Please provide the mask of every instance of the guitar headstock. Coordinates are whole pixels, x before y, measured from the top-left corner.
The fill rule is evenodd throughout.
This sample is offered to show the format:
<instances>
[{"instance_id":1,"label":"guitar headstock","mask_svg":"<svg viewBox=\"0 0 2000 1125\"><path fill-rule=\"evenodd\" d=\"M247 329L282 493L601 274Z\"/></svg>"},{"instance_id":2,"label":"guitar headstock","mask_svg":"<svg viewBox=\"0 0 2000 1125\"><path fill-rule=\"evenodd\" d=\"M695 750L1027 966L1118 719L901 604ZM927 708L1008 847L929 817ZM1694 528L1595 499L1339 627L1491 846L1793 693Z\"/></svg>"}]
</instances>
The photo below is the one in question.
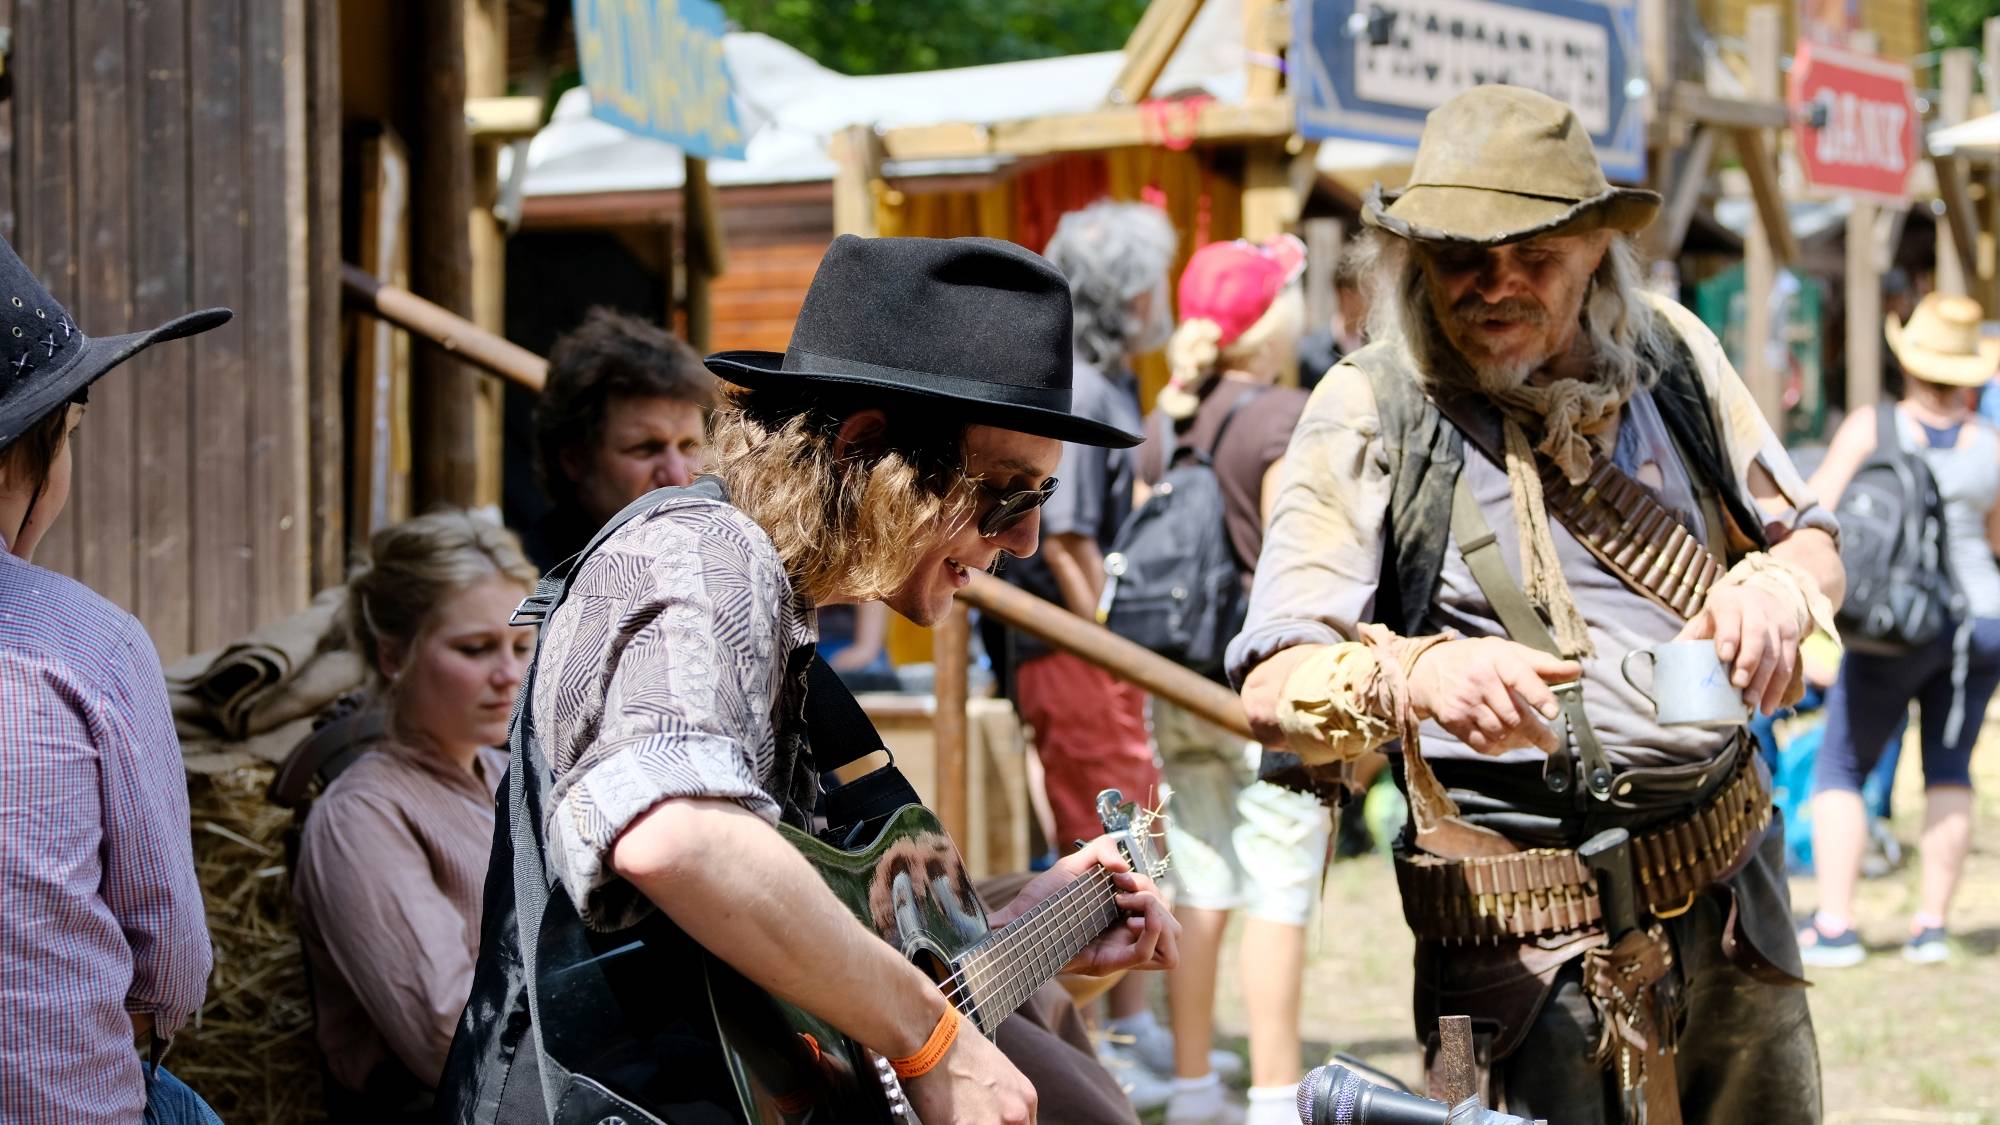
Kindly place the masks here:
<instances>
[{"instance_id":1,"label":"guitar headstock","mask_svg":"<svg viewBox=\"0 0 2000 1125\"><path fill-rule=\"evenodd\" d=\"M1169 860L1161 852L1159 842L1164 832L1159 823L1164 819L1159 812L1125 800L1118 789L1105 789L1098 794L1096 808L1105 831L1118 839L1121 849L1134 870L1156 879L1165 873Z\"/></svg>"}]
</instances>

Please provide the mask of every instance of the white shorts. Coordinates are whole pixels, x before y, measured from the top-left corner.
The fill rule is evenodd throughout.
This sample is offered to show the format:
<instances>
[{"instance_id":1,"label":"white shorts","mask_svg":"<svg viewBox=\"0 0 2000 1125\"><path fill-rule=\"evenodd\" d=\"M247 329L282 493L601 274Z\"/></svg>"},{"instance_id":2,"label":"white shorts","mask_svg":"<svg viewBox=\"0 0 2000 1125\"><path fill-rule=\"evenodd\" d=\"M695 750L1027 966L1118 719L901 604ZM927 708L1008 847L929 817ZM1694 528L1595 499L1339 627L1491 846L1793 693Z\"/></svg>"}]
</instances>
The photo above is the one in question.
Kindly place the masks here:
<instances>
[{"instance_id":1,"label":"white shorts","mask_svg":"<svg viewBox=\"0 0 2000 1125\"><path fill-rule=\"evenodd\" d=\"M1303 926L1316 906L1331 828L1330 813L1316 798L1256 780L1260 748L1156 696L1151 703L1152 732L1163 764L1167 789L1169 876L1179 887L1178 903L1213 910L1243 910L1254 917Z\"/></svg>"}]
</instances>

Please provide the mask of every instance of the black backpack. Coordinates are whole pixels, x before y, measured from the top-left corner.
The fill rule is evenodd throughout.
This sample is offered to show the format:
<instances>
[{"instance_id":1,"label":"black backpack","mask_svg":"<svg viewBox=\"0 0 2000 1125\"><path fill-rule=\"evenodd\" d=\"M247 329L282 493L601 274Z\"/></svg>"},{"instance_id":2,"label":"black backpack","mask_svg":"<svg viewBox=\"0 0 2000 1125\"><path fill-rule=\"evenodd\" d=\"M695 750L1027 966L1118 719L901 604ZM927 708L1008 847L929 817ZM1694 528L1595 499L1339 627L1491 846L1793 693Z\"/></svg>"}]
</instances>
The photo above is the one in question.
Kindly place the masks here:
<instances>
[{"instance_id":1,"label":"black backpack","mask_svg":"<svg viewBox=\"0 0 2000 1125\"><path fill-rule=\"evenodd\" d=\"M1242 571L1230 543L1225 522L1225 502L1212 460L1237 413L1263 391L1245 391L1231 404L1206 452L1178 443L1170 455L1165 473L1145 502L1122 524L1104 561L1106 580L1100 616L1111 631L1183 666L1217 680L1223 680L1225 646L1241 630L1248 609Z\"/></svg>"},{"instance_id":2,"label":"black backpack","mask_svg":"<svg viewBox=\"0 0 2000 1125\"><path fill-rule=\"evenodd\" d=\"M1847 595L1836 618L1845 645L1855 651L1892 655L1908 652L1935 640L1958 614L1958 599L1948 568L1943 500L1928 466L1902 443L1891 404L1876 405L1877 448L1858 469L1835 506L1841 529L1841 553L1847 576Z\"/></svg>"}]
</instances>

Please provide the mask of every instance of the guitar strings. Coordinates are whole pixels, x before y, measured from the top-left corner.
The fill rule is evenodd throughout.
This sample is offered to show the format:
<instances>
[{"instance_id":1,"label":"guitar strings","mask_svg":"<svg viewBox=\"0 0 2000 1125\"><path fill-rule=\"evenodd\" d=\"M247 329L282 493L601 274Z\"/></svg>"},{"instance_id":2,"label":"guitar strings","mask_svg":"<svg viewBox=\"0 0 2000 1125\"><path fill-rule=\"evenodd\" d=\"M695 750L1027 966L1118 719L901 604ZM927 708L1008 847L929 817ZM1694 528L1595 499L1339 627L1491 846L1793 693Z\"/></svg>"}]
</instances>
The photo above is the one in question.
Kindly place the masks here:
<instances>
[{"instance_id":1,"label":"guitar strings","mask_svg":"<svg viewBox=\"0 0 2000 1125\"><path fill-rule=\"evenodd\" d=\"M1036 963L1042 955L1073 935L1080 917L1064 916L1057 924L1032 932L1030 946L999 966L973 961L940 984L949 1002L964 1010L968 1002L976 1008L975 992L989 992L989 986L997 985L1004 989L1015 987L1026 980L1046 977ZM1109 872L1100 867L1071 882L1021 920L1042 919L1072 906L1090 890L1114 885ZM1154 879L1167 868L1167 862L1164 858L1157 861L1146 874ZM1098 934L1088 934L1085 945ZM980 950L975 949L967 957L976 956Z\"/></svg>"}]
</instances>

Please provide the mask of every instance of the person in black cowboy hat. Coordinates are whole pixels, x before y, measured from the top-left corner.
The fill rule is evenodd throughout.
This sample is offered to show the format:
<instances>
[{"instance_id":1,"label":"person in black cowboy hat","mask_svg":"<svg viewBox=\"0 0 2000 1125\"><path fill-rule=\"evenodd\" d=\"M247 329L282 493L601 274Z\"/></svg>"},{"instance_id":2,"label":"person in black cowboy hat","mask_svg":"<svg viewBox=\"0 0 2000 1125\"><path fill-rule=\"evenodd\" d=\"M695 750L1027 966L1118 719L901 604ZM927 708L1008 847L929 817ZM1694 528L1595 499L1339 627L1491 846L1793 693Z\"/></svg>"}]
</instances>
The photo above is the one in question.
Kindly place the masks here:
<instances>
[{"instance_id":1,"label":"person in black cowboy hat","mask_svg":"<svg viewBox=\"0 0 2000 1125\"><path fill-rule=\"evenodd\" d=\"M838 238L822 260L785 353L729 352L707 362L733 389L713 421L714 476L639 500L567 574L559 570L524 610L547 613L541 644L515 719L516 776L547 780L508 795L487 897L479 967L439 1093L447 1121L592 1121L644 1111L675 1120L737 1120L740 1109L703 1003L692 1020L669 997L704 996L702 950L761 990L799 1006L820 1026L814 1045L839 1032L893 1063L908 1098L926 1125L1033 1121L1038 1091L998 1048L959 1017L938 987L845 907L775 826L804 828L830 809L820 786L836 680L809 666L817 606L875 599L922 626L941 620L973 572L1036 550L1039 507L1053 491L1062 441L1130 447L1139 436L1071 414L1071 310L1066 279L1039 256L1003 241ZM1109 870L1123 916L1065 966L1090 975L1175 964L1178 929L1149 879L1131 871L1107 836L1031 883L993 922L1002 925L1099 866ZM939 859L911 856L929 875L864 884L865 911L882 923L943 906L958 883ZM652 986L637 1014L619 1004L630 989L591 990L603 969L588 949L680 950L640 976ZM778 1066L803 1040L788 1032L733 1045ZM706 978L725 1020L747 1017L755 1003L726 1001L713 967ZM874 737L853 707L853 738ZM784 1097L812 1098L818 1077ZM814 1046L814 1073L832 1067Z\"/></svg>"},{"instance_id":2,"label":"person in black cowboy hat","mask_svg":"<svg viewBox=\"0 0 2000 1125\"><path fill-rule=\"evenodd\" d=\"M0 1120L86 1123L214 1122L213 1111L157 1064L159 1050L202 1004L212 957L191 851L188 800L178 744L155 648L136 619L85 587L28 561L69 498L72 444L89 386L108 371L152 344L205 331L230 319L226 308L189 313L151 331L102 338L86 335L4 241L0 241L0 541L0 770L0 1023L14 1031L0 1050Z\"/></svg>"}]
</instances>

